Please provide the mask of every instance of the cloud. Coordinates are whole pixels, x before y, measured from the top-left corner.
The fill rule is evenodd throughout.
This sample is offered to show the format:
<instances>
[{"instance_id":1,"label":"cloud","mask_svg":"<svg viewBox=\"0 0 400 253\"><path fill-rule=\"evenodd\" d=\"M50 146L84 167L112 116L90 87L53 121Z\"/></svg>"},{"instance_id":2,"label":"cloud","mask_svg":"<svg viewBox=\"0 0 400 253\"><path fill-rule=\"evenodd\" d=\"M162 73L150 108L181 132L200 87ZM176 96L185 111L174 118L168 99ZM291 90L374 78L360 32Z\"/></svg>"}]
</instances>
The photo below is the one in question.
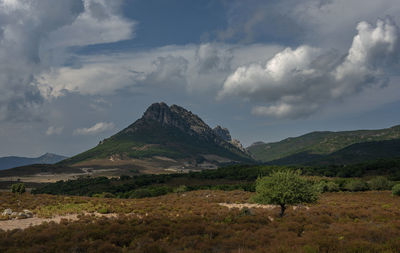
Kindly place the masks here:
<instances>
[{"instance_id":1,"label":"cloud","mask_svg":"<svg viewBox=\"0 0 400 253\"><path fill-rule=\"evenodd\" d=\"M263 45L259 44L244 46L221 44L206 43L198 45L174 46L167 46L139 52L130 52L100 55L75 56L75 66L63 66L44 73L37 77L38 86L43 96L49 99L60 97L72 93L83 95L110 95L129 92L154 92L154 87L157 87L159 92L174 89L180 93L216 92L221 86L226 77L238 66L261 60L264 55L272 55L282 48L275 45Z\"/></svg>"},{"instance_id":2,"label":"cloud","mask_svg":"<svg viewBox=\"0 0 400 253\"><path fill-rule=\"evenodd\" d=\"M64 65L70 56L68 49L72 47L119 41L133 37L134 22L125 19L118 11L122 1L86 0L8 0L0 2L0 56L2 60L0 64L0 121L11 120L25 121L38 119L40 114L37 109L44 101L43 91L38 88L36 77L50 70L51 68Z\"/></svg>"},{"instance_id":3,"label":"cloud","mask_svg":"<svg viewBox=\"0 0 400 253\"><path fill-rule=\"evenodd\" d=\"M43 47L47 49L62 48L73 46L82 46L105 43L110 43L133 38L134 34L133 32L136 22L123 18L119 13L119 6L121 1L91 0L84 0L84 6L85 10L70 24L62 27L51 33L47 41L43 43Z\"/></svg>"},{"instance_id":4,"label":"cloud","mask_svg":"<svg viewBox=\"0 0 400 253\"><path fill-rule=\"evenodd\" d=\"M50 136L53 135L60 135L63 131L64 128L63 127L59 127L52 126L48 127L48 128L46 132L46 135Z\"/></svg>"},{"instance_id":5,"label":"cloud","mask_svg":"<svg viewBox=\"0 0 400 253\"><path fill-rule=\"evenodd\" d=\"M105 122L101 122L97 123L91 127L87 128L79 128L74 130L73 134L76 135L93 135L98 134L102 132L108 131L114 129L115 126L114 123L110 122L111 123Z\"/></svg>"},{"instance_id":6,"label":"cloud","mask_svg":"<svg viewBox=\"0 0 400 253\"><path fill-rule=\"evenodd\" d=\"M375 27L365 22L360 22L357 27L358 33L354 38L352 45L345 57L335 51L329 51L304 45L295 49L287 48L280 52L263 64L256 63L239 67L227 78L222 89L218 95L219 99L229 96L238 96L255 103L264 104L253 108L253 113L257 115L264 115L287 118L296 118L309 116L328 103L346 98L351 95L359 93L371 85L383 86L390 77L393 66L398 66L400 49L399 44L399 29L390 18L385 20L378 20Z\"/></svg>"}]
</instances>

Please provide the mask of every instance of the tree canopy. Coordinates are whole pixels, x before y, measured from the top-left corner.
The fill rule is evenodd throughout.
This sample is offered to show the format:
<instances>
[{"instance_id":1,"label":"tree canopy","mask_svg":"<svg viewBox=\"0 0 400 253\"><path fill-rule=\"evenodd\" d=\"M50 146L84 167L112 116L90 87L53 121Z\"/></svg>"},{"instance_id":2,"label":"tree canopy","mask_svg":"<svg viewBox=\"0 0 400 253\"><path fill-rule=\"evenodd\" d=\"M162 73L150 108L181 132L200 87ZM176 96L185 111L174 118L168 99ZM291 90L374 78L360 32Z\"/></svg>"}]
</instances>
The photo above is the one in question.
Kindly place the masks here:
<instances>
[{"instance_id":1,"label":"tree canopy","mask_svg":"<svg viewBox=\"0 0 400 253\"><path fill-rule=\"evenodd\" d=\"M272 204L279 205L281 208L280 216L283 216L287 205L292 205L304 203L311 203L317 200L318 196L318 192L312 183L300 175L300 171L283 170L274 172L269 176L256 179L256 194L253 199L256 202L262 204Z\"/></svg>"}]
</instances>

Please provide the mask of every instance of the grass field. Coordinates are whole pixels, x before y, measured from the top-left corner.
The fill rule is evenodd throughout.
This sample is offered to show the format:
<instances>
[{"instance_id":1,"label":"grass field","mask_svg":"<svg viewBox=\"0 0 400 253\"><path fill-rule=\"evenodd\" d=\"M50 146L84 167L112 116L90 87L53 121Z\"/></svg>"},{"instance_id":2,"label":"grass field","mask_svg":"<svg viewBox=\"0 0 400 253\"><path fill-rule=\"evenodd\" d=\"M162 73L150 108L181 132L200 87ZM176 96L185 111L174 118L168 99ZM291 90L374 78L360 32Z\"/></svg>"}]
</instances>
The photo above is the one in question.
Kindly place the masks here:
<instances>
[{"instance_id":1,"label":"grass field","mask_svg":"<svg viewBox=\"0 0 400 253\"><path fill-rule=\"evenodd\" d=\"M63 221L59 224L51 222L23 230L0 231L0 252L221 252L397 252L400 248L400 198L394 197L387 191L374 191L354 193L346 192L322 194L318 202L307 209L289 209L283 219L278 218L279 210L257 209L230 209L218 203L246 203L253 193L242 191L194 191L181 194L170 194L160 197L140 199L108 199L81 197L0 193L0 209L11 208L15 210L31 209L37 216L46 217L76 213L84 214L97 212L118 214L117 218L107 218L90 215L81 215L78 221Z\"/></svg>"}]
</instances>

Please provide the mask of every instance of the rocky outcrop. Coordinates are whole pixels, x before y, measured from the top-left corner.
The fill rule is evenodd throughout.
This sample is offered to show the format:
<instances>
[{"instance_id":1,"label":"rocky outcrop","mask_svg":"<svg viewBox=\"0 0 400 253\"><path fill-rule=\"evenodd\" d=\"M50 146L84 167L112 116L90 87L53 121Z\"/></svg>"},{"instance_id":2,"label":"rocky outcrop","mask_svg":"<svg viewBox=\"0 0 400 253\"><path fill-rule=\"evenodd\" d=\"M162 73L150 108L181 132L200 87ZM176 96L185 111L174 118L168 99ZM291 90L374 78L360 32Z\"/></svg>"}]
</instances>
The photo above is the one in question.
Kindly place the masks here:
<instances>
[{"instance_id":1,"label":"rocky outcrop","mask_svg":"<svg viewBox=\"0 0 400 253\"><path fill-rule=\"evenodd\" d=\"M147 124L152 124L157 123L164 127L174 127L179 129L192 136L195 135L199 135L204 137L211 138L215 137L213 132L211 128L205 123L196 115L189 111L179 106L175 105L169 106L162 102L152 104L145 112L142 117L126 129L125 130L126 133L132 133L138 130L143 127Z\"/></svg>"},{"instance_id":2,"label":"rocky outcrop","mask_svg":"<svg viewBox=\"0 0 400 253\"><path fill-rule=\"evenodd\" d=\"M11 209L7 208L2 213L2 218L7 220L8 219L24 219L31 218L33 217L33 213L29 210L26 209L21 212L16 212Z\"/></svg>"},{"instance_id":3,"label":"rocky outcrop","mask_svg":"<svg viewBox=\"0 0 400 253\"><path fill-rule=\"evenodd\" d=\"M240 150L245 153L247 153L246 149L243 147L239 140L235 139L232 139L232 138L228 129L226 128L220 127L222 126L217 125L213 130L215 134L225 141L231 144Z\"/></svg>"},{"instance_id":4,"label":"rocky outcrop","mask_svg":"<svg viewBox=\"0 0 400 253\"><path fill-rule=\"evenodd\" d=\"M217 125L213 130L215 134L222 138L224 140L228 142L231 142L232 140L229 130L226 128L222 128L221 126Z\"/></svg>"}]
</instances>

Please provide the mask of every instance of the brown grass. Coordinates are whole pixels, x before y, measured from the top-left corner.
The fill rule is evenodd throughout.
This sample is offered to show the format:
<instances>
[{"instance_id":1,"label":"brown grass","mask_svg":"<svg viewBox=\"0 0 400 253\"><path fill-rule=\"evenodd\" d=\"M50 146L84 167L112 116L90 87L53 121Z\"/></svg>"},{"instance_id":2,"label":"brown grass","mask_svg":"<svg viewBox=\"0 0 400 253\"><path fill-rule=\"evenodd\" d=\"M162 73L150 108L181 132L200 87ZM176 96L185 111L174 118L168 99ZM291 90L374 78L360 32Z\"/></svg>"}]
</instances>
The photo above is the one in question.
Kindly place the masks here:
<instances>
[{"instance_id":1,"label":"brown grass","mask_svg":"<svg viewBox=\"0 0 400 253\"><path fill-rule=\"evenodd\" d=\"M221 206L217 203L247 203L252 193L237 191L230 192L214 191L195 191L180 195L174 194L153 198L131 200L39 195L25 194L21 196L7 193L0 193L0 208L27 209L33 210L37 214L50 210L55 213L76 212L92 212L97 208L106 208L110 212L119 214L118 218L110 219L87 216L83 216L77 221L45 224L18 231L0 232L0 252L185 252L397 252L400 248L400 198L391 196L390 192L332 193L322 195L318 203L311 205L309 210L303 209L297 210L289 209L283 219L278 218L278 211L258 208L247 211Z\"/></svg>"}]
</instances>

